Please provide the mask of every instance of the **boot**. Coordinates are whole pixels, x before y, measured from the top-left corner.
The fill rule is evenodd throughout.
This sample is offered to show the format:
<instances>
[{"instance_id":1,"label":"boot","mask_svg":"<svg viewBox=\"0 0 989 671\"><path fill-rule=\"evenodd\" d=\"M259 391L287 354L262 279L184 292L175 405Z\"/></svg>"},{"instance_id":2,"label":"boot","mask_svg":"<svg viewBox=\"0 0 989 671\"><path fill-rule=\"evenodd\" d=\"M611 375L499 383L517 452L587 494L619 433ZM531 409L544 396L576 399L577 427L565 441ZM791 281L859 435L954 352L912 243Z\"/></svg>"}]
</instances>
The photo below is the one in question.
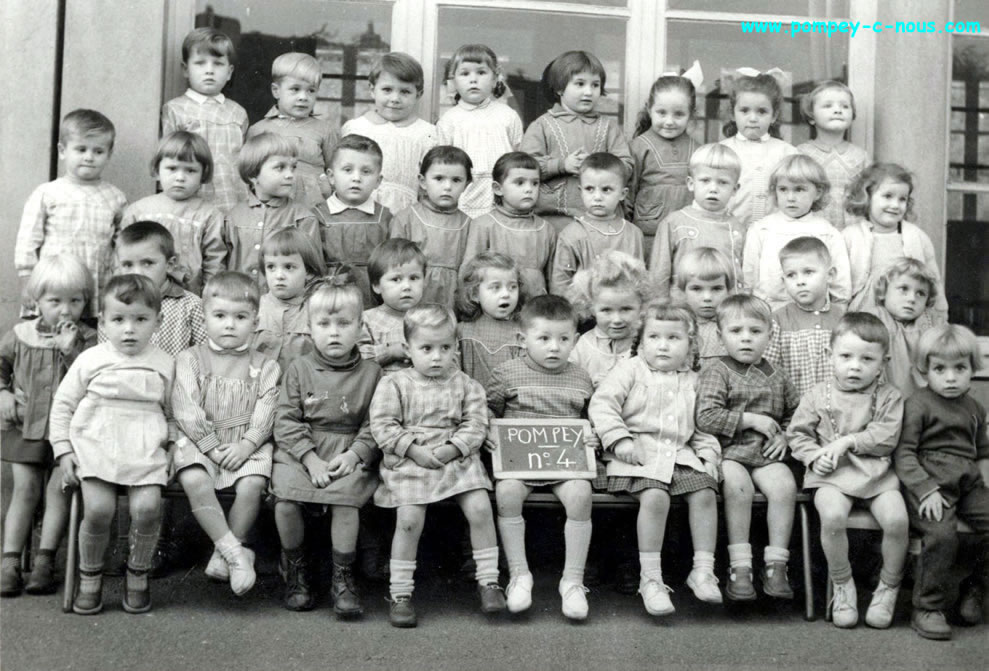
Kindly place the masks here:
<instances>
[{"instance_id":1,"label":"boot","mask_svg":"<svg viewBox=\"0 0 989 671\"><path fill-rule=\"evenodd\" d=\"M255 585L256 575L253 564L253 553L249 553L231 531L227 534L216 542L216 548L226 562L229 572L231 588L235 595L240 596L246 593Z\"/></svg>"},{"instance_id":2,"label":"boot","mask_svg":"<svg viewBox=\"0 0 989 671\"><path fill-rule=\"evenodd\" d=\"M279 572L285 582L285 589L283 599L283 604L286 609L294 611L306 611L314 608L314 600L308 579L309 570L304 550L300 548L295 551L282 550L279 565Z\"/></svg>"},{"instance_id":3,"label":"boot","mask_svg":"<svg viewBox=\"0 0 989 671\"><path fill-rule=\"evenodd\" d=\"M56 585L54 569L54 554L47 551L39 551L35 557L32 569L25 586L25 591L30 594L35 595L44 595L56 593Z\"/></svg>"},{"instance_id":4,"label":"boot","mask_svg":"<svg viewBox=\"0 0 989 671\"><path fill-rule=\"evenodd\" d=\"M11 597L20 595L23 589L23 581L20 561L20 553L3 553L2 562L0 565L0 596L5 597Z\"/></svg>"},{"instance_id":5,"label":"boot","mask_svg":"<svg viewBox=\"0 0 989 671\"><path fill-rule=\"evenodd\" d=\"M352 566L334 563L332 569L332 575L331 592L334 604L334 611L339 619L357 617L362 614L362 607L357 591L353 573Z\"/></svg>"}]
</instances>

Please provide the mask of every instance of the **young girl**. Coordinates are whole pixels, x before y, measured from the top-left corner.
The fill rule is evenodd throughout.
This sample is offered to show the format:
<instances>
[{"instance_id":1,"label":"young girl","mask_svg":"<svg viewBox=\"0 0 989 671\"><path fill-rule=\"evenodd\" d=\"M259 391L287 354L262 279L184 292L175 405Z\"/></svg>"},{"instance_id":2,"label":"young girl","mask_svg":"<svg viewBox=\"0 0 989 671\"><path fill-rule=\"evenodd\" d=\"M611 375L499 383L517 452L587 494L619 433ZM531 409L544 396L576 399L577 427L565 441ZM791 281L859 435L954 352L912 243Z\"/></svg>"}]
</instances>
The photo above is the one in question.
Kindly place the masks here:
<instances>
[{"instance_id":1,"label":"young girl","mask_svg":"<svg viewBox=\"0 0 989 671\"><path fill-rule=\"evenodd\" d=\"M178 481L187 495L194 517L216 546L204 572L211 578L229 581L232 591L239 596L251 589L255 583L254 552L241 545L254 524L272 471L272 433L280 369L276 362L249 348L249 342L257 317L259 295L255 283L243 273L227 271L214 276L203 292L208 342L183 351L176 359L176 378L171 401L180 435L173 458ZM227 520L214 492L233 487L236 495Z\"/></svg>"},{"instance_id":2,"label":"young girl","mask_svg":"<svg viewBox=\"0 0 989 671\"><path fill-rule=\"evenodd\" d=\"M597 102L605 93L606 72L599 59L587 51L569 51L558 57L547 66L542 77L542 86L547 97L555 102L553 108L530 124L522 139L521 150L534 156L538 162L541 179L536 213L544 215L558 231L571 222L569 218L583 213L584 207L579 192L578 173L584 157L596 152L609 152L620 158L625 166L626 174L632 174L634 166L627 142L617 124L597 111Z\"/></svg>"},{"instance_id":3,"label":"young girl","mask_svg":"<svg viewBox=\"0 0 989 671\"><path fill-rule=\"evenodd\" d=\"M488 614L506 609L505 599L498 582L498 548L493 516L488 493L492 487L478 453L487 433L487 412L483 387L455 367L456 321L452 311L436 304L410 309L404 319L405 347L413 367L399 370L382 379L370 404L370 426L374 438L384 453L380 474L382 482L375 493L376 506L398 509L390 563L391 625L398 627L415 627L417 617L411 602L418 544L428 504L455 497L469 522L481 609Z\"/></svg>"},{"instance_id":4,"label":"young girl","mask_svg":"<svg viewBox=\"0 0 989 671\"><path fill-rule=\"evenodd\" d=\"M496 252L486 251L472 258L462 268L457 299L458 312L461 318L457 328L457 338L462 370L485 388L494 369L503 363L520 356L522 348L518 340L519 329L518 314L525 300L526 292L518 266L511 257Z\"/></svg>"},{"instance_id":5,"label":"young girl","mask_svg":"<svg viewBox=\"0 0 989 671\"><path fill-rule=\"evenodd\" d=\"M557 232L546 220L533 214L540 183L540 170L536 158L522 152L511 152L500 157L495 163L492 174L495 209L471 222L463 258L468 261L479 253L490 250L502 253L515 259L519 266L526 285L532 296L546 294Z\"/></svg>"},{"instance_id":6,"label":"young girl","mask_svg":"<svg viewBox=\"0 0 989 671\"><path fill-rule=\"evenodd\" d=\"M522 122L515 111L499 100L506 89L496 55L488 46L480 44L464 44L455 51L447 66L447 81L452 80L456 93L457 105L442 116L437 124L439 142L461 148L470 156L474 169L473 179L464 191L459 208L473 218L490 211L494 204L492 186L492 169L496 160L503 154L518 150L523 134Z\"/></svg>"},{"instance_id":7,"label":"young girl","mask_svg":"<svg viewBox=\"0 0 989 671\"><path fill-rule=\"evenodd\" d=\"M736 291L733 265L726 256L716 249L709 247L698 247L687 252L680 258L674 277L675 290L674 297L677 303L681 303L689 309L693 315L697 326L698 354L700 369L727 354L718 332L716 316L717 309L723 300Z\"/></svg>"},{"instance_id":8,"label":"young girl","mask_svg":"<svg viewBox=\"0 0 989 671\"><path fill-rule=\"evenodd\" d=\"M426 256L428 266L423 293L423 301L440 303L452 309L454 305L458 272L464 256L470 218L458 208L458 203L472 179L472 161L465 151L454 146L443 145L431 148L421 162L419 174L419 182L423 195L419 202L396 214L391 221L390 236L394 238L405 238L417 244Z\"/></svg>"},{"instance_id":9,"label":"young girl","mask_svg":"<svg viewBox=\"0 0 989 671\"><path fill-rule=\"evenodd\" d=\"M779 138L779 120L783 103L783 92L775 76L783 73L775 68L769 72L752 76L737 73L729 96L730 118L723 128L726 139L721 142L734 150L741 160L742 168L738 190L731 202L730 213L746 225L759 220L768 214L772 207L771 198L773 189L769 185L770 174L781 159L798 151L793 146Z\"/></svg>"},{"instance_id":10,"label":"young girl","mask_svg":"<svg viewBox=\"0 0 989 671\"><path fill-rule=\"evenodd\" d=\"M81 486L84 512L79 531L79 557L80 579L72 610L84 616L102 611L102 571L119 485L127 488L131 525L123 609L130 613L143 613L151 609L148 575L157 540L162 487L168 482L169 450L177 436L169 405L174 377L174 359L149 343L160 321L161 294L150 279L140 275L128 274L111 277L101 295L101 324L108 340L81 353L66 373L52 401L49 438L62 473L64 486Z\"/></svg>"},{"instance_id":11,"label":"young girl","mask_svg":"<svg viewBox=\"0 0 989 671\"><path fill-rule=\"evenodd\" d=\"M801 99L801 114L804 120L811 128L813 139L798 146L798 151L811 157L823 167L831 184L831 197L822 213L837 229L842 230L846 226L845 209L848 194L847 187L869 165L869 157L865 150L847 141L845 137L856 115L854 95L844 83L833 81L824 81Z\"/></svg>"},{"instance_id":12,"label":"young girl","mask_svg":"<svg viewBox=\"0 0 989 671\"><path fill-rule=\"evenodd\" d=\"M889 343L887 330L873 315L859 312L845 314L832 333L831 342L834 377L816 385L803 396L787 431L787 440L795 457L807 467L803 487L815 490L814 502L821 520L821 543L827 559L830 578L834 585L834 597L831 606L833 623L840 628L852 628L858 621L857 597L848 555L847 518L853 506L865 504L883 529L882 551L883 563L880 579L865 617L866 625L877 628L888 628L892 622L905 563L908 541L908 517L899 482L893 470L891 456L897 445L903 419L903 399L895 388L878 380Z\"/></svg>"},{"instance_id":13,"label":"young girl","mask_svg":"<svg viewBox=\"0 0 989 671\"><path fill-rule=\"evenodd\" d=\"M52 449L48 439L48 418L54 392L63 376L79 354L96 343L96 332L79 321L91 299L93 290L92 277L82 261L72 255L61 254L40 259L32 272L26 287L26 298L39 309L40 317L18 323L0 341L0 460L10 465L12 480L10 504L4 521L3 556L0 562L0 597L17 596L24 588L34 595L54 592L54 555L64 530L67 497L61 490L61 473L53 473L46 492L43 531L39 550L34 556L34 565L25 586L22 576L21 554L30 537L35 510L41 500L46 475L52 460Z\"/></svg>"},{"instance_id":14,"label":"young girl","mask_svg":"<svg viewBox=\"0 0 989 671\"><path fill-rule=\"evenodd\" d=\"M346 266L338 268L331 277L316 284L306 303L315 349L291 363L285 371L274 430L276 444L271 486L275 499L275 520L282 548L280 569L285 581L284 606L291 610L309 610L314 604L306 559L304 512L330 508L333 570L331 588L336 616L343 618L361 615L362 609L352 573L358 535L358 510L371 498L378 483L376 463L381 455L369 431L368 408L382 371L376 363L363 360L357 347L361 327L362 293Z\"/></svg>"},{"instance_id":15,"label":"young girl","mask_svg":"<svg viewBox=\"0 0 989 671\"><path fill-rule=\"evenodd\" d=\"M875 283L888 267L901 257L913 258L925 265L935 278L939 289L934 309L946 318L948 307L945 299L935 251L931 239L921 228L907 220L913 213L913 177L907 170L894 163L875 163L861 172L848 188L846 210L857 218L842 231L849 256L852 293L849 307L853 310L871 311L876 305Z\"/></svg>"},{"instance_id":16,"label":"young girl","mask_svg":"<svg viewBox=\"0 0 989 671\"><path fill-rule=\"evenodd\" d=\"M885 370L887 381L899 390L902 396L908 399L916 389L925 386L923 377L916 368L916 351L918 340L923 333L933 327L945 323L944 317L931 309L936 303L939 292L937 277L921 262L913 258L902 257L895 260L876 281L875 294L877 305L873 310L889 331L890 341L889 354Z\"/></svg>"},{"instance_id":17,"label":"young girl","mask_svg":"<svg viewBox=\"0 0 989 671\"><path fill-rule=\"evenodd\" d=\"M690 369L696 353L696 331L692 316L686 309L654 304L644 309L637 356L621 362L605 378L590 401L589 415L604 449L615 456L607 465L609 492L632 494L639 502L637 529L641 573L639 590L648 614L655 616L673 614L674 608L662 577L661 554L671 496L686 495L694 553L693 567L686 583L700 600L719 604L723 599L714 572L714 554L717 532L717 489L719 477L720 446L715 438L694 429L696 373Z\"/></svg>"},{"instance_id":18,"label":"young girl","mask_svg":"<svg viewBox=\"0 0 989 671\"><path fill-rule=\"evenodd\" d=\"M779 253L786 243L797 237L810 236L818 238L827 245L835 274L830 283L830 294L836 302L844 303L850 299L850 276L848 254L840 232L819 214L829 192L829 183L822 167L802 153L785 157L773 170L769 180L769 186L774 204L780 209L753 223L747 233L743 255L744 284L758 297L766 301L774 311L790 301L784 283Z\"/></svg>"},{"instance_id":19,"label":"young girl","mask_svg":"<svg viewBox=\"0 0 989 671\"><path fill-rule=\"evenodd\" d=\"M304 296L306 289L314 279L326 275L326 269L322 255L302 233L295 229L286 229L275 234L262 243L259 255L259 263L263 269L269 292L260 297L257 323L251 344L253 349L277 361L284 373L292 359L312 351L312 342L308 319L304 305Z\"/></svg>"},{"instance_id":20,"label":"young girl","mask_svg":"<svg viewBox=\"0 0 989 671\"><path fill-rule=\"evenodd\" d=\"M341 135L357 134L373 139L380 145L384 157L381 169L383 180L376 192L376 200L392 212L397 212L416 203L418 184L417 176L420 163L427 150L438 143L436 127L416 116L418 104L424 90L424 77L421 65L409 55L398 52L384 54L367 74L374 106L361 116L344 123Z\"/></svg>"},{"instance_id":21,"label":"young girl","mask_svg":"<svg viewBox=\"0 0 989 671\"><path fill-rule=\"evenodd\" d=\"M651 87L645 107L639 113L633 139L629 145L635 166L627 200L634 205L633 221L642 231L645 237L645 250L651 250L657 227L662 219L690 203L693 196L687 186L688 162L699 145L687 132L696 104L696 92L703 80L699 62L695 61L692 67L682 75L664 75L658 78Z\"/></svg>"}]
</instances>

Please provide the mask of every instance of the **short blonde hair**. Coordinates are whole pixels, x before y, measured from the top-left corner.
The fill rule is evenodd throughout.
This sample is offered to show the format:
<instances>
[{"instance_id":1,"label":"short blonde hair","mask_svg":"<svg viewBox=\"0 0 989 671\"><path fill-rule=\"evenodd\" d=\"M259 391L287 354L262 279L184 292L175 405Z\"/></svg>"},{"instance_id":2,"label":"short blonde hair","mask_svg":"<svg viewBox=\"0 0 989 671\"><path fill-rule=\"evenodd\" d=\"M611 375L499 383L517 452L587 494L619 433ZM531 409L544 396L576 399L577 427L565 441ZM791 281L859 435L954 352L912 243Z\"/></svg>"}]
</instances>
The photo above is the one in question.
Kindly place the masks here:
<instances>
[{"instance_id":1,"label":"short blonde hair","mask_svg":"<svg viewBox=\"0 0 989 671\"><path fill-rule=\"evenodd\" d=\"M759 320L770 328L772 324L772 310L765 300L749 294L735 294L726 298L716 309L716 318L719 330L723 327L724 321L740 316L748 317Z\"/></svg>"},{"instance_id":2,"label":"short blonde hair","mask_svg":"<svg viewBox=\"0 0 989 671\"><path fill-rule=\"evenodd\" d=\"M294 77L318 88L322 79L322 70L318 61L311 55L299 52L289 52L280 55L273 60L271 74L273 82L277 82L286 77Z\"/></svg>"},{"instance_id":3,"label":"short blonde hair","mask_svg":"<svg viewBox=\"0 0 989 671\"><path fill-rule=\"evenodd\" d=\"M660 321L679 322L683 324L686 330L689 341L687 364L691 370L697 370L699 366L699 344L697 324L693 314L688 308L673 305L666 301L660 300L649 304L643 309L639 326L637 339L640 343L646 326L649 321Z\"/></svg>"},{"instance_id":4,"label":"short blonde hair","mask_svg":"<svg viewBox=\"0 0 989 671\"><path fill-rule=\"evenodd\" d=\"M295 142L284 136L270 132L264 132L247 139L240 150L237 159L238 172L243 181L249 185L252 179L256 178L265 162L272 156L284 156L297 157L297 147Z\"/></svg>"},{"instance_id":5,"label":"short blonde hair","mask_svg":"<svg viewBox=\"0 0 989 671\"><path fill-rule=\"evenodd\" d=\"M677 262L674 277L674 283L677 289L683 291L691 278L697 278L708 282L723 276L726 281L726 287L729 293L733 293L736 281L733 265L727 256L716 248L708 247L698 247L685 252Z\"/></svg>"},{"instance_id":6,"label":"short blonde hair","mask_svg":"<svg viewBox=\"0 0 989 671\"><path fill-rule=\"evenodd\" d=\"M635 293L643 305L649 303L655 295L653 286L642 260L620 251L613 250L597 257L590 266L577 271L572 279L568 297L578 314L583 318L593 317L594 311L594 300L602 288L627 288Z\"/></svg>"},{"instance_id":7,"label":"short blonde hair","mask_svg":"<svg viewBox=\"0 0 989 671\"><path fill-rule=\"evenodd\" d=\"M452 310L441 304L435 303L427 303L411 308L405 313L403 321L403 334L407 342L411 341L417 331L424 328L438 329L446 328L455 334L457 322L456 318Z\"/></svg>"},{"instance_id":8,"label":"short blonde hair","mask_svg":"<svg viewBox=\"0 0 989 671\"><path fill-rule=\"evenodd\" d=\"M969 358L973 373L979 371L982 366L982 357L978 340L974 333L969 329L961 325L953 324L944 324L929 329L922 334L918 342L915 366L920 373L926 375L929 369L929 357L936 356L946 358L965 357Z\"/></svg>"},{"instance_id":9,"label":"short blonde hair","mask_svg":"<svg viewBox=\"0 0 989 671\"><path fill-rule=\"evenodd\" d=\"M931 270L922 262L909 257L900 257L877 278L875 288L875 297L878 305L884 305L887 291L890 283L897 277L905 275L927 284L929 290L926 307L930 307L935 304L939 291L938 280Z\"/></svg>"},{"instance_id":10,"label":"short blonde hair","mask_svg":"<svg viewBox=\"0 0 989 671\"><path fill-rule=\"evenodd\" d=\"M726 145L719 143L709 143L700 147L690 156L688 170L689 174L693 176L696 169L702 167L718 170L726 170L733 174L735 181L738 182L741 172L741 162L736 152Z\"/></svg>"},{"instance_id":11,"label":"short blonde hair","mask_svg":"<svg viewBox=\"0 0 989 671\"><path fill-rule=\"evenodd\" d=\"M32 270L24 289L24 297L34 304L44 295L49 292L78 291L82 293L86 304L90 303L94 294L94 283L92 275L82 260L74 254L63 253L55 255L41 257Z\"/></svg>"},{"instance_id":12,"label":"short blonde hair","mask_svg":"<svg viewBox=\"0 0 989 671\"><path fill-rule=\"evenodd\" d=\"M773 202L778 205L775 194L778 183L781 179L785 179L796 182L805 182L810 183L818 189L818 195L811 207L811 211L818 211L824 208L828 202L831 185L826 173L821 165L811 157L801 154L793 154L786 157L779 162L771 174L769 182L769 189Z\"/></svg>"},{"instance_id":13,"label":"short blonde hair","mask_svg":"<svg viewBox=\"0 0 989 671\"><path fill-rule=\"evenodd\" d=\"M255 312L259 307L260 295L257 283L249 276L244 273L236 271L222 271L211 277L203 289L202 300L204 305L214 298L222 298L227 300L249 304Z\"/></svg>"}]
</instances>

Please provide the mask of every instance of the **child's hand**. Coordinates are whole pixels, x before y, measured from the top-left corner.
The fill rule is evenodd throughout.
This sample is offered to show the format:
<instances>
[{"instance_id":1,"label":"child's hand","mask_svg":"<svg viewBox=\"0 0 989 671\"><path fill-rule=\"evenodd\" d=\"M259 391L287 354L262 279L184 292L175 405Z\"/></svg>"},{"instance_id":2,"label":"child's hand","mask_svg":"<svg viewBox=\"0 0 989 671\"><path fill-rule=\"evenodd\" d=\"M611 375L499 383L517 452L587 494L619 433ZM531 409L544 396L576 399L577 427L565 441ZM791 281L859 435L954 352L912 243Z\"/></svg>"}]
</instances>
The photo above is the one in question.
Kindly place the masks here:
<instances>
[{"instance_id":1,"label":"child's hand","mask_svg":"<svg viewBox=\"0 0 989 671\"><path fill-rule=\"evenodd\" d=\"M0 392L0 419L6 424L16 424L18 420L15 395L8 390L4 390Z\"/></svg>"},{"instance_id":2,"label":"child's hand","mask_svg":"<svg viewBox=\"0 0 989 671\"><path fill-rule=\"evenodd\" d=\"M323 198L328 198L333 192L333 187L329 180L328 176L325 173L321 172L318 176L317 180L320 191Z\"/></svg>"},{"instance_id":3,"label":"child's hand","mask_svg":"<svg viewBox=\"0 0 989 671\"><path fill-rule=\"evenodd\" d=\"M769 416L750 412L744 412L742 419L742 429L748 428L756 431L771 439L781 431L777 422Z\"/></svg>"},{"instance_id":4,"label":"child's hand","mask_svg":"<svg viewBox=\"0 0 989 671\"><path fill-rule=\"evenodd\" d=\"M564 170L570 174L577 174L584 160L588 154L582 147L568 155L564 160Z\"/></svg>"},{"instance_id":5,"label":"child's hand","mask_svg":"<svg viewBox=\"0 0 989 671\"><path fill-rule=\"evenodd\" d=\"M702 460L705 472L713 478L715 482L719 482L721 478L720 477L719 468L716 463L704 461Z\"/></svg>"},{"instance_id":6,"label":"child's hand","mask_svg":"<svg viewBox=\"0 0 989 671\"><path fill-rule=\"evenodd\" d=\"M939 491L936 491L923 499L919 505L918 512L923 519L940 522L942 520L944 508L949 507L946 501Z\"/></svg>"},{"instance_id":7,"label":"child's hand","mask_svg":"<svg viewBox=\"0 0 989 671\"><path fill-rule=\"evenodd\" d=\"M785 455L787 447L786 439L784 434L780 432L771 437L764 446L763 450L763 454L766 458L774 460L781 460Z\"/></svg>"},{"instance_id":8,"label":"child's hand","mask_svg":"<svg viewBox=\"0 0 989 671\"><path fill-rule=\"evenodd\" d=\"M223 461L234 444L232 443L225 444L222 444L206 453L206 456L216 464L218 465L222 465Z\"/></svg>"},{"instance_id":9,"label":"child's hand","mask_svg":"<svg viewBox=\"0 0 989 671\"><path fill-rule=\"evenodd\" d=\"M378 359L378 364L385 365L395 362L404 362L408 360L407 354L402 342L387 343L384 350Z\"/></svg>"},{"instance_id":10,"label":"child's hand","mask_svg":"<svg viewBox=\"0 0 989 671\"><path fill-rule=\"evenodd\" d=\"M70 320L61 320L56 324L55 331L54 342L63 355L69 355L72 351L75 344L78 333L78 328L76 324Z\"/></svg>"},{"instance_id":11,"label":"child's hand","mask_svg":"<svg viewBox=\"0 0 989 671\"><path fill-rule=\"evenodd\" d=\"M599 454L601 452L602 446L599 438L593 430L585 435L584 439L586 445L590 447L594 450L595 454Z\"/></svg>"},{"instance_id":12,"label":"child's hand","mask_svg":"<svg viewBox=\"0 0 989 671\"><path fill-rule=\"evenodd\" d=\"M490 436L485 438L482 447L490 453L494 453L497 449L497 444L493 441Z\"/></svg>"},{"instance_id":13,"label":"child's hand","mask_svg":"<svg viewBox=\"0 0 989 671\"><path fill-rule=\"evenodd\" d=\"M58 462L62 473L62 487L63 491L68 488L80 486L80 480L77 473L78 467L78 461L74 453L67 453L60 457Z\"/></svg>"},{"instance_id":14,"label":"child's hand","mask_svg":"<svg viewBox=\"0 0 989 671\"><path fill-rule=\"evenodd\" d=\"M328 464L330 477L334 479L344 477L354 472L361 462L360 457L354 452L349 450L332 458Z\"/></svg>"},{"instance_id":15,"label":"child's hand","mask_svg":"<svg viewBox=\"0 0 989 671\"><path fill-rule=\"evenodd\" d=\"M445 465L435 455L433 451L417 444L410 446L405 456L410 459L422 468L431 469L439 469Z\"/></svg>"},{"instance_id":16,"label":"child's hand","mask_svg":"<svg viewBox=\"0 0 989 671\"><path fill-rule=\"evenodd\" d=\"M614 451L616 458L627 464L639 466L643 465L636 453L634 443L631 438L623 438L615 446Z\"/></svg>"},{"instance_id":17,"label":"child's hand","mask_svg":"<svg viewBox=\"0 0 989 671\"><path fill-rule=\"evenodd\" d=\"M219 465L226 470L235 471L242 467L251 455L256 451L257 447L249 441L242 440L237 443L232 444L226 455Z\"/></svg>"},{"instance_id":18,"label":"child's hand","mask_svg":"<svg viewBox=\"0 0 989 671\"><path fill-rule=\"evenodd\" d=\"M303 464L309 473L312 484L318 488L324 488L330 484L333 478L331 471L331 462L328 462L318 457L313 449L303 456Z\"/></svg>"},{"instance_id":19,"label":"child's hand","mask_svg":"<svg viewBox=\"0 0 989 671\"><path fill-rule=\"evenodd\" d=\"M825 447L819 449L811 464L811 470L818 475L822 476L826 476L834 470L836 465L832 454L829 449Z\"/></svg>"},{"instance_id":20,"label":"child's hand","mask_svg":"<svg viewBox=\"0 0 989 671\"><path fill-rule=\"evenodd\" d=\"M442 445L433 449L433 454L442 464L446 464L462 456L460 451L457 447L450 443L445 443Z\"/></svg>"},{"instance_id":21,"label":"child's hand","mask_svg":"<svg viewBox=\"0 0 989 671\"><path fill-rule=\"evenodd\" d=\"M835 439L823 447L830 452L835 466L835 468L842 456L854 445L854 440L847 436L846 436Z\"/></svg>"}]
</instances>

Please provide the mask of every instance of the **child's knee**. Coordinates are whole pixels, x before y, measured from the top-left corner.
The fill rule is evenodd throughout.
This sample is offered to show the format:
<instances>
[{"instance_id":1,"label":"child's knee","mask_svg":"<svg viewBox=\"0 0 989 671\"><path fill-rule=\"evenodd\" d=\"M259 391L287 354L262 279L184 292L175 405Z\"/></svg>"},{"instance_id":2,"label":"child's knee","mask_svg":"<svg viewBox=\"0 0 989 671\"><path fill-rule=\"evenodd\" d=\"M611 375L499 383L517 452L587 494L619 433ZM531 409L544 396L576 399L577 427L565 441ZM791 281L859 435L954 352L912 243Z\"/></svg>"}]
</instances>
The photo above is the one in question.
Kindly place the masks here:
<instances>
[{"instance_id":1,"label":"child's knee","mask_svg":"<svg viewBox=\"0 0 989 671\"><path fill-rule=\"evenodd\" d=\"M267 486L267 479L260 476L245 476L238 480L235 487L236 493L238 497L243 496L259 499L265 491Z\"/></svg>"},{"instance_id":2,"label":"child's knee","mask_svg":"<svg viewBox=\"0 0 989 671\"><path fill-rule=\"evenodd\" d=\"M130 506L130 514L133 522L144 525L157 520L160 515L160 497L156 496L144 496L131 499Z\"/></svg>"},{"instance_id":3,"label":"child's knee","mask_svg":"<svg viewBox=\"0 0 989 671\"><path fill-rule=\"evenodd\" d=\"M487 522L493 522L493 517L490 502L486 492L475 492L465 498L462 503L463 512L470 525L483 524Z\"/></svg>"},{"instance_id":4,"label":"child's knee","mask_svg":"<svg viewBox=\"0 0 989 671\"><path fill-rule=\"evenodd\" d=\"M592 511L592 490L589 482L585 480L576 480L563 484L558 492L569 519L581 521L589 519Z\"/></svg>"},{"instance_id":5,"label":"child's knee","mask_svg":"<svg viewBox=\"0 0 989 671\"><path fill-rule=\"evenodd\" d=\"M699 510L717 510L717 496L714 490L706 488L692 493L687 496L688 506Z\"/></svg>"},{"instance_id":6,"label":"child's knee","mask_svg":"<svg viewBox=\"0 0 989 671\"><path fill-rule=\"evenodd\" d=\"M527 490L523 484L517 481L501 481L496 484L496 504L499 516L504 517L517 517L521 515L525 498L526 498Z\"/></svg>"},{"instance_id":7,"label":"child's knee","mask_svg":"<svg viewBox=\"0 0 989 671\"><path fill-rule=\"evenodd\" d=\"M396 516L396 531L405 534L420 534L424 525L424 515L418 511L409 511L399 510Z\"/></svg>"},{"instance_id":8,"label":"child's knee","mask_svg":"<svg viewBox=\"0 0 989 671\"><path fill-rule=\"evenodd\" d=\"M842 510L835 507L827 506L818 506L818 512L822 530L830 534L841 533L845 533L847 529L848 515Z\"/></svg>"}]
</instances>

